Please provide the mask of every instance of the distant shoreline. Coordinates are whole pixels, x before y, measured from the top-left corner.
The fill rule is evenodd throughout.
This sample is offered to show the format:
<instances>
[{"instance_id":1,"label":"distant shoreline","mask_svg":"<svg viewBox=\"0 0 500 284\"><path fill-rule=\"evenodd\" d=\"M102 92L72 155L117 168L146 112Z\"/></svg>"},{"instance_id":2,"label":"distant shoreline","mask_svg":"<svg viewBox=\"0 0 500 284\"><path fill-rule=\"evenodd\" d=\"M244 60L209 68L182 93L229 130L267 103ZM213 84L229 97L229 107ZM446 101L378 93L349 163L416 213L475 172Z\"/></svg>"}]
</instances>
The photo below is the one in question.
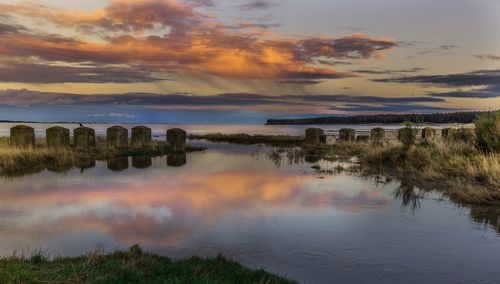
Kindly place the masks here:
<instances>
[{"instance_id":1,"label":"distant shoreline","mask_svg":"<svg viewBox=\"0 0 500 284\"><path fill-rule=\"evenodd\" d=\"M265 125L349 125L372 124L402 124L406 122L428 124L466 124L473 123L479 116L491 112L489 111L474 111L472 112L435 113L427 114L387 114L367 115L345 116L316 117L314 118L288 119L268 119Z\"/></svg>"}]
</instances>

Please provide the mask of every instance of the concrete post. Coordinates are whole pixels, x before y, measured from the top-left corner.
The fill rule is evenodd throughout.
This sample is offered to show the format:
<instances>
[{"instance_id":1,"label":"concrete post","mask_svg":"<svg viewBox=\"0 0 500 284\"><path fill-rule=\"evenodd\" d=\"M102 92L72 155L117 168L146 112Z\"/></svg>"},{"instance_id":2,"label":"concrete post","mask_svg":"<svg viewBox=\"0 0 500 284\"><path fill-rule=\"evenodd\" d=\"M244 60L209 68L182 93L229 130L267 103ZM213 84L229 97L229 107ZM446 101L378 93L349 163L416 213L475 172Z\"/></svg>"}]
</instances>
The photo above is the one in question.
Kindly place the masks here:
<instances>
[{"instance_id":1,"label":"concrete post","mask_svg":"<svg viewBox=\"0 0 500 284\"><path fill-rule=\"evenodd\" d=\"M344 129L340 129L339 134L339 140L342 141L348 141L350 142L355 141L355 131L354 129L346 128L342 128Z\"/></svg>"},{"instance_id":2,"label":"concrete post","mask_svg":"<svg viewBox=\"0 0 500 284\"><path fill-rule=\"evenodd\" d=\"M374 144L381 145L385 140L385 129L378 127L377 128L373 128L370 133L371 139Z\"/></svg>"},{"instance_id":3,"label":"concrete post","mask_svg":"<svg viewBox=\"0 0 500 284\"><path fill-rule=\"evenodd\" d=\"M116 148L120 149L127 148L128 144L128 129L125 128L121 126L114 126L107 129L107 146L111 148Z\"/></svg>"},{"instance_id":4,"label":"concrete post","mask_svg":"<svg viewBox=\"0 0 500 284\"><path fill-rule=\"evenodd\" d=\"M422 139L429 140L430 140L434 139L436 135L436 131L435 129L430 127L427 127L422 130Z\"/></svg>"},{"instance_id":5,"label":"concrete post","mask_svg":"<svg viewBox=\"0 0 500 284\"><path fill-rule=\"evenodd\" d=\"M87 127L81 127L74 129L73 134L74 132L74 146L78 149L84 149L95 148L96 144L95 132L94 129Z\"/></svg>"},{"instance_id":6,"label":"concrete post","mask_svg":"<svg viewBox=\"0 0 500 284\"><path fill-rule=\"evenodd\" d=\"M15 147L24 148L35 147L35 135L34 128L24 125L18 125L16 126L11 128L10 131L10 142L11 146Z\"/></svg>"},{"instance_id":7,"label":"concrete post","mask_svg":"<svg viewBox=\"0 0 500 284\"><path fill-rule=\"evenodd\" d=\"M69 129L58 126L54 126L47 129L46 130L46 142L48 146L49 147L54 148L58 148L69 147L70 143L70 133Z\"/></svg>"},{"instance_id":8,"label":"concrete post","mask_svg":"<svg viewBox=\"0 0 500 284\"><path fill-rule=\"evenodd\" d=\"M305 141L306 145L315 146L321 144L324 136L324 132L323 129L315 128L309 128L305 130Z\"/></svg>"},{"instance_id":9,"label":"concrete post","mask_svg":"<svg viewBox=\"0 0 500 284\"><path fill-rule=\"evenodd\" d=\"M149 147L151 144L151 129L147 127L143 126L138 126L133 128L132 127L131 143L133 147Z\"/></svg>"},{"instance_id":10,"label":"concrete post","mask_svg":"<svg viewBox=\"0 0 500 284\"><path fill-rule=\"evenodd\" d=\"M173 153L182 153L186 152L186 138L187 136L185 131L181 129L177 128L173 128L175 129L169 129L167 132L167 142L171 149Z\"/></svg>"}]
</instances>

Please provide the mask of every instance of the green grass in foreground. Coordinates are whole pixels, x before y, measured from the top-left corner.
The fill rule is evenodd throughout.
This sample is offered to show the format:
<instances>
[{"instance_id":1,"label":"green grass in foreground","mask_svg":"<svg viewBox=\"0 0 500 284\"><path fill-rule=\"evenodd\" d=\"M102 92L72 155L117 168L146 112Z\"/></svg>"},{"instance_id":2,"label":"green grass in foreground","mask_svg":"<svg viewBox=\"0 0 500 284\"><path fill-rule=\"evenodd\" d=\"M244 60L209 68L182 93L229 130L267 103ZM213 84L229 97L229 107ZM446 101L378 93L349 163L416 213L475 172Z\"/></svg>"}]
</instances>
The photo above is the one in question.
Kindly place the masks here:
<instances>
[{"instance_id":1,"label":"green grass in foreground","mask_svg":"<svg viewBox=\"0 0 500 284\"><path fill-rule=\"evenodd\" d=\"M97 252L85 256L73 258L57 258L50 261L41 254L37 254L28 259L12 257L0 259L0 283L131 283L294 283L294 282L266 272L262 270L251 270L221 256L210 259L195 257L184 260L176 260L143 252L139 246L133 246L129 251L112 253L107 255Z\"/></svg>"}]
</instances>

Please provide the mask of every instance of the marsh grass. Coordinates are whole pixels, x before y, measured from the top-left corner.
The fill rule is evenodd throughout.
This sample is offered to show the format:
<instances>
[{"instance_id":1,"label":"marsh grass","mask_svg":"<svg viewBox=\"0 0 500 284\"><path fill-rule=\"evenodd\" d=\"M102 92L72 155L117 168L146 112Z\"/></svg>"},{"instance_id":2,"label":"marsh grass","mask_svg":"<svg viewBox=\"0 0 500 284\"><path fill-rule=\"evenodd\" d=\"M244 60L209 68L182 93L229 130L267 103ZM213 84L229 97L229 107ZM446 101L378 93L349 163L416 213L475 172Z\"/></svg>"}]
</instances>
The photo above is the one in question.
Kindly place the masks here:
<instances>
[{"instance_id":1,"label":"marsh grass","mask_svg":"<svg viewBox=\"0 0 500 284\"><path fill-rule=\"evenodd\" d=\"M281 277L268 273L261 269L255 270L246 268L219 255L210 259L195 257L183 260L176 260L144 252L139 246L135 245L128 250L107 254L101 249L83 256L71 258L58 257L51 259L42 253L36 253L28 258L16 256L0 259L0 283L144 283L295 283Z\"/></svg>"},{"instance_id":2,"label":"marsh grass","mask_svg":"<svg viewBox=\"0 0 500 284\"><path fill-rule=\"evenodd\" d=\"M41 140L36 140L36 148L19 148L11 146L8 138L0 138L0 174L6 174L20 172L35 172L43 169L47 163L60 165L71 164L76 160L76 154L68 148L55 149L47 147Z\"/></svg>"},{"instance_id":3,"label":"marsh grass","mask_svg":"<svg viewBox=\"0 0 500 284\"><path fill-rule=\"evenodd\" d=\"M366 148L360 156L361 162L368 166L373 166L393 172L399 177L410 178L417 182L424 183L442 182L455 185L448 190L456 200L466 203L500 203L500 153L484 153L478 150L471 144L463 142L434 140L435 141L424 141L407 149L399 143L393 143L383 147L374 147Z\"/></svg>"},{"instance_id":4,"label":"marsh grass","mask_svg":"<svg viewBox=\"0 0 500 284\"><path fill-rule=\"evenodd\" d=\"M300 148L291 150L281 149L269 152L269 157L279 166L282 162L279 154L285 153L290 163L299 163L311 156L330 161L351 163L347 168L349 172L365 176L378 175L383 175L387 177L394 177L414 185L419 188L430 191L438 189L458 203L469 204L500 205L500 153L491 152L489 153L478 150L473 142L437 139L421 140L412 145L404 144L399 141L391 141L376 145L363 143L339 142L333 145L321 145L316 147L304 146ZM357 158L355 163L351 162L353 157ZM317 172L325 172L322 168Z\"/></svg>"},{"instance_id":5,"label":"marsh grass","mask_svg":"<svg viewBox=\"0 0 500 284\"><path fill-rule=\"evenodd\" d=\"M198 140L204 139L213 142L217 142L219 143L224 142L238 144L244 144L248 145L255 144L264 144L274 146L286 146L301 145L304 141L304 137L299 136L279 135L260 135L238 134L227 134L214 133L210 134L196 135L192 134L188 136L189 139Z\"/></svg>"},{"instance_id":6,"label":"marsh grass","mask_svg":"<svg viewBox=\"0 0 500 284\"><path fill-rule=\"evenodd\" d=\"M477 139L477 145L480 150L487 152L500 152L500 111L496 111L480 116L475 122L475 132Z\"/></svg>"},{"instance_id":7,"label":"marsh grass","mask_svg":"<svg viewBox=\"0 0 500 284\"><path fill-rule=\"evenodd\" d=\"M83 150L70 147L52 148L47 146L44 139L37 138L35 148L20 148L11 146L8 138L4 137L0 137L0 175L20 175L34 173L42 170L46 168L53 169L68 169L74 166L83 165L87 165L97 160L105 160L116 157L127 156L160 156L168 154L170 150L166 143L162 141L152 141L151 146L146 148L135 148L131 147L124 149L119 149L106 146L105 138L101 137L97 137L96 147L88 150ZM187 151L199 151L204 149L192 147L187 146Z\"/></svg>"}]
</instances>

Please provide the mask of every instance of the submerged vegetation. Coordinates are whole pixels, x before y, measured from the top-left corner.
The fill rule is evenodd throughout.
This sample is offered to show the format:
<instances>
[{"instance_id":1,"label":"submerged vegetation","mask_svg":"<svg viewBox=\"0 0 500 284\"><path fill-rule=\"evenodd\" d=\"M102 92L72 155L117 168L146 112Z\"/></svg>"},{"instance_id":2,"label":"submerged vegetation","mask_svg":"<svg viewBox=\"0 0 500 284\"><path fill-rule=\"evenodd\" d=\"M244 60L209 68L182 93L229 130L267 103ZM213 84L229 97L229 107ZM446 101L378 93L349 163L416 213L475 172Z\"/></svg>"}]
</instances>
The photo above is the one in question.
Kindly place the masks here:
<instances>
[{"instance_id":1,"label":"submerged vegetation","mask_svg":"<svg viewBox=\"0 0 500 284\"><path fill-rule=\"evenodd\" d=\"M268 273L263 270L254 270L246 268L235 262L228 260L220 255L210 259L195 257L183 260L173 260L169 258L144 252L137 244L125 252L121 251L106 255L102 250L97 250L93 253L78 257L70 258L55 258L51 260L45 255L39 252L28 258L16 256L0 259L0 283L132 283L295 283L281 277Z\"/></svg>"}]
</instances>

